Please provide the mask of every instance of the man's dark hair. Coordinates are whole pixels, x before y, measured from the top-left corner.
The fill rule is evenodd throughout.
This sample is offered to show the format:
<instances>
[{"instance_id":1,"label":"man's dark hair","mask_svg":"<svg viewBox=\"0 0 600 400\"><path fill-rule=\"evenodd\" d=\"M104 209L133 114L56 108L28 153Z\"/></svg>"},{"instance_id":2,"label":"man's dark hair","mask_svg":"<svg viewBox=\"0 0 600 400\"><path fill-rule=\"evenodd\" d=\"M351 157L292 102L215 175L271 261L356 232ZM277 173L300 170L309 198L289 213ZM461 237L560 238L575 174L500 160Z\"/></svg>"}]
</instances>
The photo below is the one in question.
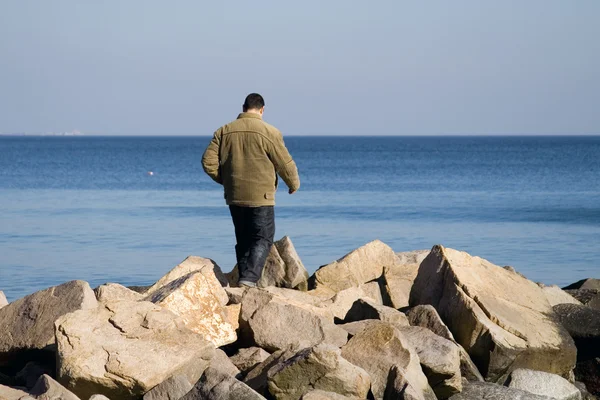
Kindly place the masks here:
<instances>
[{"instance_id":1,"label":"man's dark hair","mask_svg":"<svg viewBox=\"0 0 600 400\"><path fill-rule=\"evenodd\" d=\"M265 103L263 98L260 94L256 93L250 93L246 98L243 105L243 111L247 111L253 109L260 110L263 106L264 108Z\"/></svg>"}]
</instances>

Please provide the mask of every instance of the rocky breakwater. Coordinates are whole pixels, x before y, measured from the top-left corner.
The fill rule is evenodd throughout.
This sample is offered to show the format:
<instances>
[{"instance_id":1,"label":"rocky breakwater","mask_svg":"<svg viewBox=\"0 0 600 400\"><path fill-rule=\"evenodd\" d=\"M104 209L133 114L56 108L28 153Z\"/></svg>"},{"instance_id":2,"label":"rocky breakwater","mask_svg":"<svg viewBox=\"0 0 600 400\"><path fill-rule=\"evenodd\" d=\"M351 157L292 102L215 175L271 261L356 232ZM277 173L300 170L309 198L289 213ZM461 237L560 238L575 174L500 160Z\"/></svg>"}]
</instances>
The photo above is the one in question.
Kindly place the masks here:
<instances>
[{"instance_id":1,"label":"rocky breakwater","mask_svg":"<svg viewBox=\"0 0 600 400\"><path fill-rule=\"evenodd\" d=\"M598 345L597 312L556 287L546 289L511 270L455 250L435 245L432 250L397 253L380 241L371 242L308 275L289 237L274 245L258 289L235 288L235 270L225 275L212 260L190 256L150 287L135 287L135 291L115 283L105 284L92 291L85 282L75 281L39 292L0 307L0 399L164 400L227 399L456 399L593 399L598 375L593 375Z\"/></svg>"}]
</instances>

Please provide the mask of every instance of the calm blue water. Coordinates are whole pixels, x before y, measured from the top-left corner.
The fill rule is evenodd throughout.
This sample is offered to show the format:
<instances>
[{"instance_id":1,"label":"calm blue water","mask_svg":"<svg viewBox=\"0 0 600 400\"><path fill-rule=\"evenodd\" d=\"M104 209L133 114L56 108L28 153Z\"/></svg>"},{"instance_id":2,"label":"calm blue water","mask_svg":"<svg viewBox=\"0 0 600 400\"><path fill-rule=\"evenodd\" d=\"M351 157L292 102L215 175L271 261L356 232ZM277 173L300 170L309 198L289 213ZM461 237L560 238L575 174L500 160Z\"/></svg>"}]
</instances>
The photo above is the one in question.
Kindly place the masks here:
<instances>
[{"instance_id":1,"label":"calm blue water","mask_svg":"<svg viewBox=\"0 0 600 400\"><path fill-rule=\"evenodd\" d=\"M378 237L398 251L429 248L438 243L478 255L500 265L511 265L533 280L563 285L585 277L600 276L600 137L363 137L288 137L286 143L300 168L302 189L291 197L281 187L276 210L277 236L290 235L309 272ZM200 159L209 137L72 137L0 137L0 287L10 300L71 279L84 279L94 286L108 281L126 284L150 284L190 254L213 258L226 272L235 264L233 229L220 187L203 174Z\"/></svg>"}]
</instances>

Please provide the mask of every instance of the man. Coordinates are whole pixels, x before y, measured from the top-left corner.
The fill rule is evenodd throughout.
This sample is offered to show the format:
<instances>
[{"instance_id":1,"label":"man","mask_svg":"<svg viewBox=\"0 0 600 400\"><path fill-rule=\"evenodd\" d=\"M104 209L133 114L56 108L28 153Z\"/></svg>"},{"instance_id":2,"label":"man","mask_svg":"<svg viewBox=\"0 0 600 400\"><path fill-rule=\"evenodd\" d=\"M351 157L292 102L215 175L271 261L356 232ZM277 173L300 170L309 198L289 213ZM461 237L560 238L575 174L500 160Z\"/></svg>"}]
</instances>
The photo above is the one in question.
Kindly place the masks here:
<instances>
[{"instance_id":1,"label":"man","mask_svg":"<svg viewBox=\"0 0 600 400\"><path fill-rule=\"evenodd\" d=\"M243 105L243 111L236 120L218 129L215 133L202 158L203 169L214 181L224 186L225 200L229 206L234 226L237 243L235 247L239 274L239 286L255 287L260 277L273 242L275 231L274 213L275 195L279 175L289 188L289 195L299 190L300 183L296 165L285 146L282 135L276 128L266 123L262 119L265 104L262 96L253 92L247 96Z\"/></svg>"}]
</instances>

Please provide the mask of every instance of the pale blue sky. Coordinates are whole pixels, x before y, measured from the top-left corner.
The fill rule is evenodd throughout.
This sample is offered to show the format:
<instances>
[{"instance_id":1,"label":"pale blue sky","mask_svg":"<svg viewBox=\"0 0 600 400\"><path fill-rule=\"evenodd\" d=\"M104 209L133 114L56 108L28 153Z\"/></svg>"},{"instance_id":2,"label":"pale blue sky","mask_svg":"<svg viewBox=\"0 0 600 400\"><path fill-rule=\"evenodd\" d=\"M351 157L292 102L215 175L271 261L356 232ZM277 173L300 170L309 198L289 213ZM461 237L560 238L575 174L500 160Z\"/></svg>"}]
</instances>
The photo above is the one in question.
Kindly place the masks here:
<instances>
[{"instance_id":1,"label":"pale blue sky","mask_svg":"<svg viewBox=\"0 0 600 400\"><path fill-rule=\"evenodd\" d=\"M129 135L155 134L207 135L236 116L247 93L254 91L264 94L267 105L265 118L288 135L562 134L600 134L600 0L388 1L221 1L60 1L3 0L0 4L0 133L22 132L33 133L79 130L88 134Z\"/></svg>"}]
</instances>

